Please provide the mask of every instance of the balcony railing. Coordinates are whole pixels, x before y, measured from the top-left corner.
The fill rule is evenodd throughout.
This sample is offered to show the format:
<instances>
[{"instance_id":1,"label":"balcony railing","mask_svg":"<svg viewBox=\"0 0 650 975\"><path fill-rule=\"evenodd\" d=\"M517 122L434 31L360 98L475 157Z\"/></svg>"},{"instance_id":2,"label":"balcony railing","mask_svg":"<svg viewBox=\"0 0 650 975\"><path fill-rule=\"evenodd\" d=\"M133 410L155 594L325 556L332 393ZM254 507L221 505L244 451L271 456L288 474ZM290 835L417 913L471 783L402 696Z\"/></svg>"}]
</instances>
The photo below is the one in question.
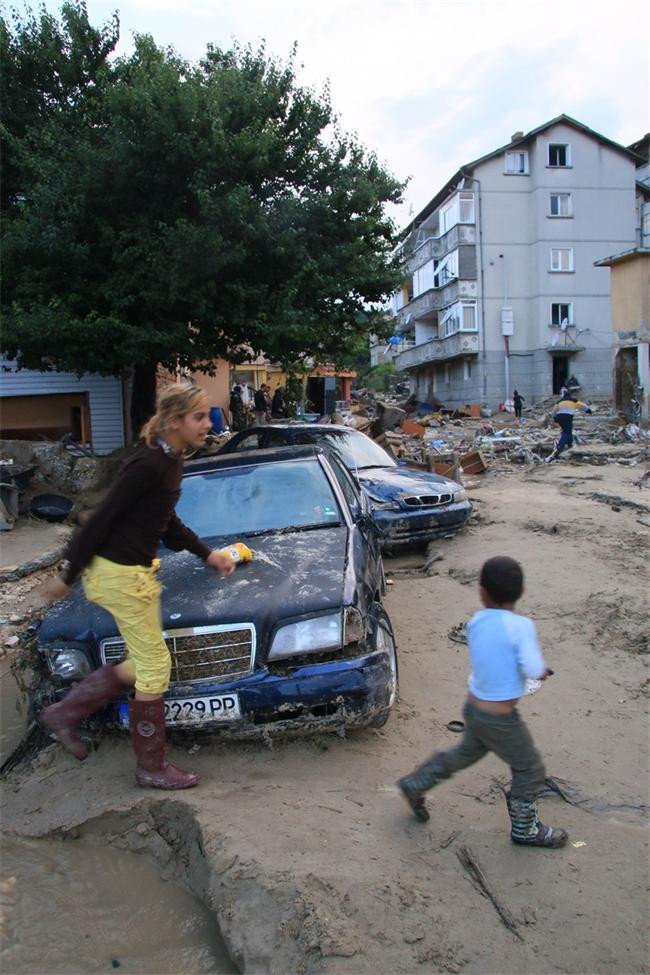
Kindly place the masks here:
<instances>
[{"instance_id":1,"label":"balcony railing","mask_svg":"<svg viewBox=\"0 0 650 975\"><path fill-rule=\"evenodd\" d=\"M478 354L479 350L478 333L466 333L460 332L442 339L432 339L400 354L395 360L395 365L398 370L409 369L430 362L444 361L450 359Z\"/></svg>"},{"instance_id":2,"label":"balcony railing","mask_svg":"<svg viewBox=\"0 0 650 975\"><path fill-rule=\"evenodd\" d=\"M416 247L406 263L410 274L433 258L438 259L455 249L460 245L476 244L476 227L472 224L456 224L448 231L439 237L429 237Z\"/></svg>"}]
</instances>

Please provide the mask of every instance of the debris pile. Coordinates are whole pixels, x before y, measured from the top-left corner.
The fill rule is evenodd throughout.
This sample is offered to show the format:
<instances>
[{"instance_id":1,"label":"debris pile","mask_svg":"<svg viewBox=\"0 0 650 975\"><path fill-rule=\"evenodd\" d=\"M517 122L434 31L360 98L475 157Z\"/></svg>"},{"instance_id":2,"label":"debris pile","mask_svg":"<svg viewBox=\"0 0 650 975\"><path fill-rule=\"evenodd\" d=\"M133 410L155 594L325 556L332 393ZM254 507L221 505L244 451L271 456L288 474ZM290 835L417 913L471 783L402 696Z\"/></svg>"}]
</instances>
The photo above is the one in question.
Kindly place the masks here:
<instances>
[{"instance_id":1,"label":"debris pile","mask_svg":"<svg viewBox=\"0 0 650 975\"><path fill-rule=\"evenodd\" d=\"M507 411L494 414L479 404L469 404L463 409L446 409L442 403L421 403L413 395L407 399L378 398L371 390L357 390L347 411L332 416L331 420L352 427L369 435L396 459L418 469L427 470L458 480L485 472L488 468L504 473L513 465L538 465L546 462L553 453L559 436L559 429L552 420L552 409L558 398L548 398L529 407L520 421ZM609 402L592 407L592 414L577 414L574 423L574 446L561 454L562 460L580 464L617 464L633 466L647 460L650 446L650 432L635 424L625 423Z\"/></svg>"}]
</instances>

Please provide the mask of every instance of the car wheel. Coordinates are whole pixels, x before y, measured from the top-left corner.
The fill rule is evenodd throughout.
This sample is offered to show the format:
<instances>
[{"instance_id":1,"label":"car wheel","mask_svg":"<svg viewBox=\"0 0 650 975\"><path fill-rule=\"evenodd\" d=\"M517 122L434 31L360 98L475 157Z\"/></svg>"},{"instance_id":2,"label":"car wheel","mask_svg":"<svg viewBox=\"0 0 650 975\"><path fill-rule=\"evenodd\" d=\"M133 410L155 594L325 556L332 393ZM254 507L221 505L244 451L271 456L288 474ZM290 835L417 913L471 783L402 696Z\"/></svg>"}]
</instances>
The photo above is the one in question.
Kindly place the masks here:
<instances>
[{"instance_id":1,"label":"car wheel","mask_svg":"<svg viewBox=\"0 0 650 975\"><path fill-rule=\"evenodd\" d=\"M372 623L373 630L371 640L373 649L385 651L388 655L391 672L391 679L388 705L375 715L369 723L369 727L380 728L386 724L392 707L399 695L399 676L396 644L391 621L385 609L379 604L374 604L371 609Z\"/></svg>"}]
</instances>

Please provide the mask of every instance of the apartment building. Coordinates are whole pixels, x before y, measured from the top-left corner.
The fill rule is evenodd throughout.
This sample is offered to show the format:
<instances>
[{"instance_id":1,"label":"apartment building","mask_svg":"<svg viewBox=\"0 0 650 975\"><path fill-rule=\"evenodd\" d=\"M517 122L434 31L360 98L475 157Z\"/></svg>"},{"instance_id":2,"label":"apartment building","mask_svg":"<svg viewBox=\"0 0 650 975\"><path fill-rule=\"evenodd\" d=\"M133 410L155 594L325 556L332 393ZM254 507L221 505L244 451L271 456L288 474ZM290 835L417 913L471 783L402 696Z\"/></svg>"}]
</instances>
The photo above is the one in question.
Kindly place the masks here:
<instances>
[{"instance_id":1,"label":"apartment building","mask_svg":"<svg viewBox=\"0 0 650 975\"><path fill-rule=\"evenodd\" d=\"M436 398L451 407L477 401L494 407L510 398L515 387L530 401L557 393L569 374L579 378L586 396L601 399L612 395L612 328L609 279L593 264L603 256L635 247L639 200L648 189L637 181L637 167L643 163L637 153L602 136L564 114L531 131L515 133L510 143L460 168L407 227L401 244L408 276L401 292L392 296L395 331L412 339L415 345L395 358L396 368L409 371L413 390L424 401Z\"/></svg>"}]
</instances>

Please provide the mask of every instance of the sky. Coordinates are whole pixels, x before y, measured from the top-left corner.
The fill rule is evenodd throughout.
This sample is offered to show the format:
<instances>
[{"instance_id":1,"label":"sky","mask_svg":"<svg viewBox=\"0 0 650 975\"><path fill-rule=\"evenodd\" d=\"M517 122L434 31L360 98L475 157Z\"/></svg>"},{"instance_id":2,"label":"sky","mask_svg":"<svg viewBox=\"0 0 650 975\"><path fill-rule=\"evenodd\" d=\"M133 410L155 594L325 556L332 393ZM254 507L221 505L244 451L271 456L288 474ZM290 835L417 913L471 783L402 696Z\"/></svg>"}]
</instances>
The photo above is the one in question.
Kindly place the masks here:
<instances>
[{"instance_id":1,"label":"sky","mask_svg":"<svg viewBox=\"0 0 650 975\"><path fill-rule=\"evenodd\" d=\"M209 43L227 49L234 42L256 46L264 39L268 53L285 61L297 41L298 80L319 90L328 82L333 106L345 131L354 131L400 181L409 179L404 204L391 213L400 228L416 215L460 166L509 142L514 131L526 132L564 112L624 146L638 139L650 128L650 4L643 0L483 0L182 0L86 0L91 21L97 25L118 10L121 24L120 53L129 53L134 33L150 33L160 46L172 46L185 58L198 61ZM55 13L60 3L46 0L46 7Z\"/></svg>"}]
</instances>

